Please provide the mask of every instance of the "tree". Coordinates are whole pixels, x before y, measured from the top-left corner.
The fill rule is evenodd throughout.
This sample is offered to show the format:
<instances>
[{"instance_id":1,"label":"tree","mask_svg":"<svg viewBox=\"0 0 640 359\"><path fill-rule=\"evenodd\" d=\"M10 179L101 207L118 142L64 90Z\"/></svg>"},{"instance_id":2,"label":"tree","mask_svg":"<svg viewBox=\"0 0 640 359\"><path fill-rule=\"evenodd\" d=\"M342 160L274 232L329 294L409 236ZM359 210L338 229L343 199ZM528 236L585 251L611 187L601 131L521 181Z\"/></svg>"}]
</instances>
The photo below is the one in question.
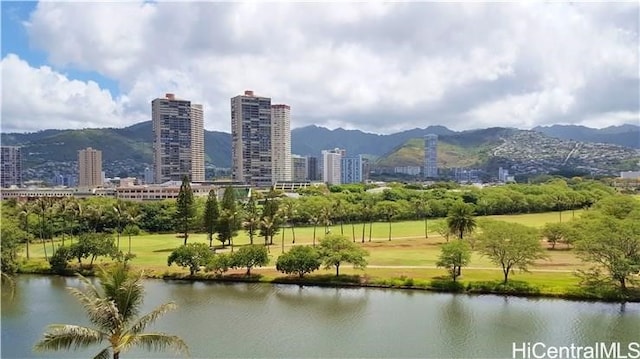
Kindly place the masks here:
<instances>
[{"instance_id":1,"label":"tree","mask_svg":"<svg viewBox=\"0 0 640 359\"><path fill-rule=\"evenodd\" d=\"M279 228L280 221L280 217L278 215L278 210L279 206L278 202L272 193L270 191L270 195L265 199L261 214L260 229L260 233L265 239L265 245L269 244L273 244L273 237L277 232Z\"/></svg>"},{"instance_id":2,"label":"tree","mask_svg":"<svg viewBox=\"0 0 640 359\"><path fill-rule=\"evenodd\" d=\"M387 220L389 227L388 240L391 241L391 229L392 219L396 216L400 209L396 202L385 200L377 203L376 208L377 212Z\"/></svg>"},{"instance_id":3,"label":"tree","mask_svg":"<svg viewBox=\"0 0 640 359\"><path fill-rule=\"evenodd\" d=\"M220 211L218 203L216 191L213 188L209 193L205 205L203 216L203 226L207 234L207 237L209 241L209 246L212 247L213 236L216 232L216 226L218 219L220 215Z\"/></svg>"},{"instance_id":4,"label":"tree","mask_svg":"<svg viewBox=\"0 0 640 359\"><path fill-rule=\"evenodd\" d=\"M476 221L474 217L474 210L472 205L464 203L458 202L453 205L453 206L448 215L447 220L447 225L451 233L456 235L459 239L463 239L464 235L473 232L476 226Z\"/></svg>"},{"instance_id":5,"label":"tree","mask_svg":"<svg viewBox=\"0 0 640 359\"><path fill-rule=\"evenodd\" d=\"M195 273L200 271L200 268L207 265L213 256L213 254L208 246L203 243L188 243L177 248L172 251L167 260L167 265L170 266L174 263L182 267L188 268L192 277Z\"/></svg>"},{"instance_id":6,"label":"tree","mask_svg":"<svg viewBox=\"0 0 640 359\"><path fill-rule=\"evenodd\" d=\"M182 233L184 238L184 245L187 245L188 233L193 223L193 221L196 215L196 208L193 194L188 176L184 175L182 181L176 202L176 210L175 219L179 229Z\"/></svg>"},{"instance_id":7,"label":"tree","mask_svg":"<svg viewBox=\"0 0 640 359\"><path fill-rule=\"evenodd\" d=\"M207 272L213 271L217 275L221 275L225 272L227 272L229 268L233 266L232 258L231 254L219 253L221 254L214 254L206 265L205 270Z\"/></svg>"},{"instance_id":8,"label":"tree","mask_svg":"<svg viewBox=\"0 0 640 359\"><path fill-rule=\"evenodd\" d=\"M1 272L8 275L14 274L18 268L18 251L20 247L20 243L29 238L30 235L21 229L12 221L3 219L2 224L0 227L0 235L1 241L0 245L1 253L0 263L1 267Z\"/></svg>"},{"instance_id":9,"label":"tree","mask_svg":"<svg viewBox=\"0 0 640 359\"><path fill-rule=\"evenodd\" d=\"M354 268L363 268L367 266L366 256L368 256L368 252L350 241L344 236L335 234L331 235L328 235L320 241L319 248L320 258L326 269L333 267L336 269L336 276L339 276L339 269L342 263L349 263L353 264Z\"/></svg>"},{"instance_id":10,"label":"tree","mask_svg":"<svg viewBox=\"0 0 640 359\"><path fill-rule=\"evenodd\" d=\"M89 320L95 327L89 327L65 324L54 324L49 326L42 339L35 344L34 350L42 351L84 348L107 341L108 346L99 352L94 358L105 359L112 355L113 359L118 359L121 354L136 346L156 350L174 349L178 353L188 354L188 348L186 344L181 338L163 333L144 333L146 327L154 322L165 313L177 307L173 302L162 304L149 313L138 317L144 298L144 289L142 283L142 274L131 273L125 264L118 264L109 271L103 270L99 273L101 290L94 286L87 278L79 276L86 289L68 288L69 292L78 299L85 309Z\"/></svg>"},{"instance_id":11,"label":"tree","mask_svg":"<svg viewBox=\"0 0 640 359\"><path fill-rule=\"evenodd\" d=\"M100 233L90 232L88 233L84 233L80 235L77 242L70 244L69 249L70 255L74 258L78 259L78 263L82 266L82 259L91 257L90 266L92 266L95 259L99 256L115 256L117 251L114 241L113 236L107 233Z\"/></svg>"},{"instance_id":12,"label":"tree","mask_svg":"<svg viewBox=\"0 0 640 359\"><path fill-rule=\"evenodd\" d=\"M431 208L425 196L421 195L413 200L413 205L415 208L419 217L424 218L424 228L425 238L428 238L428 218L431 214Z\"/></svg>"},{"instance_id":13,"label":"tree","mask_svg":"<svg viewBox=\"0 0 640 359\"><path fill-rule=\"evenodd\" d=\"M140 229L137 224L140 222L142 215L140 212L140 208L137 205L131 204L126 208L126 225L124 228L123 233L128 236L128 253L131 254L131 236L140 234Z\"/></svg>"},{"instance_id":14,"label":"tree","mask_svg":"<svg viewBox=\"0 0 640 359\"><path fill-rule=\"evenodd\" d=\"M251 275L251 269L254 267L259 267L267 265L269 261L267 249L265 246L257 245L248 245L240 248L237 252L233 253L232 258L233 267L238 268L247 268L246 275L249 276Z\"/></svg>"},{"instance_id":15,"label":"tree","mask_svg":"<svg viewBox=\"0 0 640 359\"><path fill-rule=\"evenodd\" d=\"M256 200L254 195L252 194L249 198L245 207L245 214L244 219L243 226L249 236L250 244L254 244L254 237L256 234L256 232L260 225L260 216L258 212Z\"/></svg>"},{"instance_id":16,"label":"tree","mask_svg":"<svg viewBox=\"0 0 640 359\"><path fill-rule=\"evenodd\" d=\"M468 244L463 241L455 241L444 244L441 248L441 253L436 264L439 267L447 268L452 277L453 281L455 282L460 272L460 268L468 265L471 255L471 250Z\"/></svg>"},{"instance_id":17,"label":"tree","mask_svg":"<svg viewBox=\"0 0 640 359\"><path fill-rule=\"evenodd\" d=\"M286 274L295 274L302 278L306 274L310 273L318 269L321 265L320 256L317 250L310 246L294 246L290 251L279 256L276 263L276 268L277 270Z\"/></svg>"},{"instance_id":18,"label":"tree","mask_svg":"<svg viewBox=\"0 0 640 359\"><path fill-rule=\"evenodd\" d=\"M555 249L556 243L565 243L569 246L572 237L570 231L572 230L568 224L559 222L555 223L551 222L545 224L541 231L542 236L546 238L547 242L551 244L551 249Z\"/></svg>"},{"instance_id":19,"label":"tree","mask_svg":"<svg viewBox=\"0 0 640 359\"><path fill-rule=\"evenodd\" d=\"M610 279L617 283L622 291L627 291L627 285L633 278L634 274L640 273L640 211L635 214L622 219L611 216L595 214L582 219L581 232L581 238L577 243L578 254L583 260L595 264L594 269L604 269Z\"/></svg>"},{"instance_id":20,"label":"tree","mask_svg":"<svg viewBox=\"0 0 640 359\"><path fill-rule=\"evenodd\" d=\"M544 251L539 242L538 230L516 223L508 223L499 221L487 220L482 225L482 232L479 236L479 251L490 259L494 263L501 266L504 274L504 284L507 284L508 277L514 268L519 268L520 270L527 271L528 266L533 264L535 260L546 258Z\"/></svg>"},{"instance_id":21,"label":"tree","mask_svg":"<svg viewBox=\"0 0 640 359\"><path fill-rule=\"evenodd\" d=\"M446 222L447 221L437 221L432 225L432 229L433 229L443 238L444 238L447 243L449 242L449 238L451 234L451 231Z\"/></svg>"},{"instance_id":22,"label":"tree","mask_svg":"<svg viewBox=\"0 0 640 359\"><path fill-rule=\"evenodd\" d=\"M126 208L125 204L119 199L116 204L112 207L115 215L116 223L116 231L117 235L116 240L116 246L117 250L120 250L120 236L122 232L123 228L126 224L127 217Z\"/></svg>"},{"instance_id":23,"label":"tree","mask_svg":"<svg viewBox=\"0 0 640 359\"><path fill-rule=\"evenodd\" d=\"M234 190L230 185L225 188L221 205L221 214L216 226L216 231L218 234L218 240L222 242L223 246L227 242L231 243L232 239L237 235L237 232L240 227L239 222L238 210Z\"/></svg>"},{"instance_id":24,"label":"tree","mask_svg":"<svg viewBox=\"0 0 640 359\"><path fill-rule=\"evenodd\" d=\"M24 232L29 233L29 216L31 213L31 204L27 201L22 201L17 204L18 215L20 220L22 224L22 228L21 228ZM26 258L30 260L30 252L29 245L30 239L28 235L25 240L26 248Z\"/></svg>"}]
</instances>

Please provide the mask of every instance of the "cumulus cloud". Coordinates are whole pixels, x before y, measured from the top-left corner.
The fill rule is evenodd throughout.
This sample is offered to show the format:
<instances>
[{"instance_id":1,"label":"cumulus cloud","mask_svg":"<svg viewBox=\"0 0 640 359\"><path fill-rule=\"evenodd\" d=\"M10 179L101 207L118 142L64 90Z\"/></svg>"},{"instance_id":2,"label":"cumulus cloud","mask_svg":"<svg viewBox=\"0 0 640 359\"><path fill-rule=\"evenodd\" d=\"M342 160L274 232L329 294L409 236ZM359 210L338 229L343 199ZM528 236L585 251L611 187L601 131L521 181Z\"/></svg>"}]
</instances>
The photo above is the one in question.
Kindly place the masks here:
<instances>
[{"instance_id":1,"label":"cumulus cloud","mask_svg":"<svg viewBox=\"0 0 640 359\"><path fill-rule=\"evenodd\" d=\"M442 124L457 130L499 125L524 128L553 123L576 123L608 125L639 121L638 4L540 4L356 3L349 4L161 2L84 3L70 2L40 2L26 23L31 45L47 52L51 66L60 72L76 68L97 72L118 82L121 93L112 96L92 82L78 83L63 77L49 83L49 89L60 87L59 93L82 92L85 103L102 107L92 122L102 126L130 123L149 118L149 102L167 91L205 105L205 128L229 131L229 98L247 89L292 106L293 128L311 124L386 132ZM72 107L74 102L67 100L58 105L36 104L29 108L12 104L9 120L27 129L47 128L39 121L55 108L55 114L83 112ZM43 81L10 83L19 96L30 94L31 86L43 85ZM57 71L50 68L26 69L35 78L50 78ZM78 116L68 116L65 127L78 127ZM3 103L3 122L7 122L7 103Z\"/></svg>"},{"instance_id":2,"label":"cumulus cloud","mask_svg":"<svg viewBox=\"0 0 640 359\"><path fill-rule=\"evenodd\" d=\"M108 91L100 88L96 82L90 81L85 82L71 79L47 66L34 68L14 54L9 54L0 62L3 83L2 100L2 131L6 132L17 131L33 131L49 128L61 128L117 127L143 119L140 115L135 113L123 114L121 99L114 99Z\"/></svg>"}]
</instances>

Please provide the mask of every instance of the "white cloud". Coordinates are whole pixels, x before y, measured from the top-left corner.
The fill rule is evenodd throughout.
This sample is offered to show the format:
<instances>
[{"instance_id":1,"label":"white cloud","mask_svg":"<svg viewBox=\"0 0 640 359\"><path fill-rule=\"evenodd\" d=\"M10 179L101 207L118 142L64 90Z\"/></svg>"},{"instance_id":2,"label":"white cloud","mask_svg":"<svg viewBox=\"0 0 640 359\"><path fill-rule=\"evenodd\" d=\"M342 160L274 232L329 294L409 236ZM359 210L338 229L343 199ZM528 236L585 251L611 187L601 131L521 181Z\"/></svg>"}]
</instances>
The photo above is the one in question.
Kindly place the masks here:
<instances>
[{"instance_id":1,"label":"white cloud","mask_svg":"<svg viewBox=\"0 0 640 359\"><path fill-rule=\"evenodd\" d=\"M101 89L98 84L92 81L85 82L76 80L71 80L47 66L34 68L14 54L8 54L0 63L2 74L3 87L2 96L2 128L3 132L20 131L33 131L49 128L61 128L118 127L128 123L139 121L141 117L134 114L123 115L120 99L113 99L109 91Z\"/></svg>"},{"instance_id":2,"label":"white cloud","mask_svg":"<svg viewBox=\"0 0 640 359\"><path fill-rule=\"evenodd\" d=\"M523 4L359 3L355 4L160 2L144 3L126 2L106 3L40 2L26 25L32 46L45 50L53 67L61 71L77 68L97 72L116 81L122 93L114 99L91 83L85 83L87 103L104 105L93 122L104 126L149 119L149 101L167 92L205 104L205 128L229 131L229 98L248 88L277 102L291 104L294 127L310 124L356 128L376 132L388 132L440 123L459 130L494 125L526 127L557 122L614 124L639 119L638 4ZM46 117L50 107L34 106L13 111L9 121L28 129L49 127L33 120ZM68 127L80 125L75 116L63 123ZM73 113L79 110L56 108L58 112ZM67 78L56 86L70 88ZM40 76L44 69L31 69ZM27 84L9 85L28 89Z\"/></svg>"}]
</instances>

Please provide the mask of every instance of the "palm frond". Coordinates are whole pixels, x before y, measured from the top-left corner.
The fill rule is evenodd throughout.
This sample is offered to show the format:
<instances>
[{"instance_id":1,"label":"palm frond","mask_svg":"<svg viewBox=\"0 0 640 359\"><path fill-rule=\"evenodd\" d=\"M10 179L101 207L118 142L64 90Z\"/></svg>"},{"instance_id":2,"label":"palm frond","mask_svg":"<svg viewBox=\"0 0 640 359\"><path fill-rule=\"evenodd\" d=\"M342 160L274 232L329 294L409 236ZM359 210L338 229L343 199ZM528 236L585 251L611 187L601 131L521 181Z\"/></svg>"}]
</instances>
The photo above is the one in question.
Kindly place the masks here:
<instances>
[{"instance_id":1,"label":"palm frond","mask_svg":"<svg viewBox=\"0 0 640 359\"><path fill-rule=\"evenodd\" d=\"M105 298L95 297L90 293L83 292L75 288L69 288L69 292L73 295L80 301L84 308L90 321L99 328L104 331L111 331L115 328L117 328L123 324L123 321L117 307L114 302Z\"/></svg>"},{"instance_id":2,"label":"palm frond","mask_svg":"<svg viewBox=\"0 0 640 359\"><path fill-rule=\"evenodd\" d=\"M93 359L110 359L111 355L109 346L98 353Z\"/></svg>"},{"instance_id":3,"label":"palm frond","mask_svg":"<svg viewBox=\"0 0 640 359\"><path fill-rule=\"evenodd\" d=\"M102 297L102 296L96 286L86 277L78 273L76 274L79 280L83 283L84 287L85 287L83 292L92 297ZM74 289L78 290L76 288L68 287L69 290Z\"/></svg>"},{"instance_id":4,"label":"palm frond","mask_svg":"<svg viewBox=\"0 0 640 359\"><path fill-rule=\"evenodd\" d=\"M168 312L177 308L176 304L174 302L170 302L161 305L157 307L149 313L139 318L130 328L127 332L134 334L138 334L144 331L147 326L152 323L160 317Z\"/></svg>"},{"instance_id":5,"label":"palm frond","mask_svg":"<svg viewBox=\"0 0 640 359\"><path fill-rule=\"evenodd\" d=\"M126 347L122 351L128 350L132 346L139 346L144 348L147 350L162 351L171 348L177 353L184 354L189 356L189 350L187 345L180 337L166 334L164 333L146 333L133 336Z\"/></svg>"},{"instance_id":6,"label":"palm frond","mask_svg":"<svg viewBox=\"0 0 640 359\"><path fill-rule=\"evenodd\" d=\"M35 344L34 349L36 351L43 351L52 350L85 348L91 345L101 343L107 336L107 334L94 329L81 326L56 324L48 326L48 331L44 333L44 338Z\"/></svg>"}]
</instances>

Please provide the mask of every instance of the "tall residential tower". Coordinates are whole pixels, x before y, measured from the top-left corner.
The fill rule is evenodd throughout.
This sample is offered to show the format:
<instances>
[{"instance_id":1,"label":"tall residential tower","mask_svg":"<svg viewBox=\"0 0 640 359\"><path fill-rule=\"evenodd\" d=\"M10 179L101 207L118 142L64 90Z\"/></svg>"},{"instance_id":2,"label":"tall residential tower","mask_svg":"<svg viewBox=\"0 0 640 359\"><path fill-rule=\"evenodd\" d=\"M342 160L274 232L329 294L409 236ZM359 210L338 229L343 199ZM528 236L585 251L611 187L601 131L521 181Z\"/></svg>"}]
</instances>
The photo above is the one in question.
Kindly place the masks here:
<instances>
[{"instance_id":1,"label":"tall residential tower","mask_svg":"<svg viewBox=\"0 0 640 359\"><path fill-rule=\"evenodd\" d=\"M272 153L272 176L273 182L282 181L292 181L292 176L291 140L290 121L291 123L290 110L290 106L283 104L276 104L271 106L271 112L272 125L271 129Z\"/></svg>"},{"instance_id":2,"label":"tall residential tower","mask_svg":"<svg viewBox=\"0 0 640 359\"><path fill-rule=\"evenodd\" d=\"M173 94L166 94L164 98L157 98L152 101L153 146L154 158L154 181L159 184L168 181L180 181L185 174L194 182L204 181L204 144L203 111L202 105L192 103L188 100L177 99Z\"/></svg>"},{"instance_id":3,"label":"tall residential tower","mask_svg":"<svg viewBox=\"0 0 640 359\"><path fill-rule=\"evenodd\" d=\"M103 186L102 163L102 151L89 147L78 151L78 187L89 188L93 188Z\"/></svg>"},{"instance_id":4,"label":"tall residential tower","mask_svg":"<svg viewBox=\"0 0 640 359\"><path fill-rule=\"evenodd\" d=\"M428 134L424 136L424 145L425 149L424 176L426 178L438 178L437 156L438 136L434 134Z\"/></svg>"},{"instance_id":5,"label":"tall residential tower","mask_svg":"<svg viewBox=\"0 0 640 359\"><path fill-rule=\"evenodd\" d=\"M270 98L255 96L253 91L245 91L244 94L231 98L231 123L232 145L232 176L234 180L244 182L253 186L262 187L271 186L273 182L272 135L272 107Z\"/></svg>"},{"instance_id":6,"label":"tall residential tower","mask_svg":"<svg viewBox=\"0 0 640 359\"><path fill-rule=\"evenodd\" d=\"M1 182L0 187L4 188L14 186L18 186L22 185L22 155L20 147L14 146L1 146L0 149L1 152L0 157L0 176Z\"/></svg>"}]
</instances>

